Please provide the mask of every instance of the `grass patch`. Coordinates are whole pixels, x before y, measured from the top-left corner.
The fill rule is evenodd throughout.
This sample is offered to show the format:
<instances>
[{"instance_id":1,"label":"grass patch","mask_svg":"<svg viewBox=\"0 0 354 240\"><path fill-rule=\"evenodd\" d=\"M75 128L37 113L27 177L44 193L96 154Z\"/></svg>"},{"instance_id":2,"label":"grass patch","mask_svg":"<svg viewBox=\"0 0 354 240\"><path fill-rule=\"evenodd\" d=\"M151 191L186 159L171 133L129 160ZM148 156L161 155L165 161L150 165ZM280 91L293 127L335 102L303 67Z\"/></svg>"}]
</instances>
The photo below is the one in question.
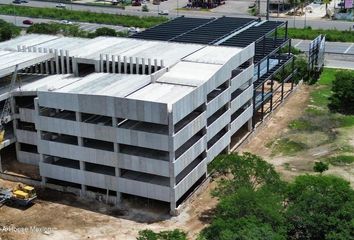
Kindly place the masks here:
<instances>
[{"instance_id":1,"label":"grass patch","mask_svg":"<svg viewBox=\"0 0 354 240\"><path fill-rule=\"evenodd\" d=\"M90 12L86 11L73 11L65 9L43 8L28 7L8 5L0 5L0 14L8 15L12 15L16 14L18 16L33 17L53 19L62 20L68 20L73 21L95 23L115 25L119 25L127 27L133 27L148 28L162 23L167 21L168 19L164 17L143 17L123 15L110 14Z\"/></svg>"},{"instance_id":2,"label":"grass patch","mask_svg":"<svg viewBox=\"0 0 354 240\"><path fill-rule=\"evenodd\" d=\"M311 40L315 38L319 35L322 34L326 35L326 40L328 41L341 42L354 42L354 32L348 30L342 31L334 29L312 29L309 27L307 28L302 29L292 28L288 28L288 33L290 38L294 38ZM280 33L284 33L284 29L281 29Z\"/></svg>"},{"instance_id":3,"label":"grass patch","mask_svg":"<svg viewBox=\"0 0 354 240\"><path fill-rule=\"evenodd\" d=\"M267 144L267 145L272 147L272 155L282 154L285 155L292 155L296 153L304 150L308 148L306 144L292 140L288 138L283 138Z\"/></svg>"},{"instance_id":4,"label":"grass patch","mask_svg":"<svg viewBox=\"0 0 354 240\"><path fill-rule=\"evenodd\" d=\"M344 155L338 155L340 156L331 157L326 160L332 165L337 166L351 165L350 164L354 163L354 156Z\"/></svg>"},{"instance_id":5,"label":"grass patch","mask_svg":"<svg viewBox=\"0 0 354 240\"><path fill-rule=\"evenodd\" d=\"M327 107L327 106L329 102L328 98L331 96L331 89L327 87L323 87L321 86L311 93L311 104L318 107L325 109L323 110L328 110Z\"/></svg>"},{"instance_id":6,"label":"grass patch","mask_svg":"<svg viewBox=\"0 0 354 240\"><path fill-rule=\"evenodd\" d=\"M340 115L339 119L338 119L340 123L340 126L343 127L353 127L354 125L354 115Z\"/></svg>"},{"instance_id":7,"label":"grass patch","mask_svg":"<svg viewBox=\"0 0 354 240\"><path fill-rule=\"evenodd\" d=\"M307 131L315 129L314 128L314 127L311 123L310 121L302 119L299 119L292 121L289 125L288 127L293 130Z\"/></svg>"},{"instance_id":8,"label":"grass patch","mask_svg":"<svg viewBox=\"0 0 354 240\"><path fill-rule=\"evenodd\" d=\"M330 160L333 162L340 164L340 162L348 163L354 156L345 156L350 154L354 151L352 146L348 145L347 134L351 135L354 128L354 115L346 115L330 112L328 108L329 98L332 94L331 90L333 81L338 70L334 69L324 69L318 82L314 85L310 95L311 102L306 109L304 114L297 119L292 121L288 126L289 130L281 138L266 144L266 147L271 148L273 156L278 154L289 155L293 155L304 150L326 145L329 144L328 149L336 148L332 152L340 156Z\"/></svg>"}]
</instances>

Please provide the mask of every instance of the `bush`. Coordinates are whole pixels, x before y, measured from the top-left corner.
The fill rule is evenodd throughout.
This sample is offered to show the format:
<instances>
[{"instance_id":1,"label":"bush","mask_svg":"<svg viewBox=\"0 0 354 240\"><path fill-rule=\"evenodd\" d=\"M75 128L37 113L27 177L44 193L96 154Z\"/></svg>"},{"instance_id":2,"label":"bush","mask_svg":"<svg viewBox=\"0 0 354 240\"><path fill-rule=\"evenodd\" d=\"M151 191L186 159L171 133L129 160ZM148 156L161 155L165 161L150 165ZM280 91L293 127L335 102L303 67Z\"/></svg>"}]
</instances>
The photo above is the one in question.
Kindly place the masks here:
<instances>
[{"instance_id":1,"label":"bush","mask_svg":"<svg viewBox=\"0 0 354 240\"><path fill-rule=\"evenodd\" d=\"M313 168L313 169L315 172L319 172L321 175L325 170L326 172L329 168L328 164L320 161L321 162L315 162L315 164Z\"/></svg>"},{"instance_id":2,"label":"bush","mask_svg":"<svg viewBox=\"0 0 354 240\"><path fill-rule=\"evenodd\" d=\"M80 30L79 26L77 25L69 25L52 22L53 23L37 23L32 25L27 29L27 33L49 34L55 35L57 34L61 34L65 36L82 37L87 37L87 32Z\"/></svg>"},{"instance_id":3,"label":"bush","mask_svg":"<svg viewBox=\"0 0 354 240\"><path fill-rule=\"evenodd\" d=\"M95 36L117 36L117 32L113 29L105 27L101 27L103 28L99 28L95 30Z\"/></svg>"},{"instance_id":4,"label":"bush","mask_svg":"<svg viewBox=\"0 0 354 240\"><path fill-rule=\"evenodd\" d=\"M334 29L312 29L309 27L301 29L293 28L288 28L288 34L290 38L304 39L311 40L312 40L321 34L326 35L326 40L328 41L343 42L354 42L354 36L353 31L342 31ZM279 31L283 34L285 33L284 28Z\"/></svg>"},{"instance_id":5,"label":"bush","mask_svg":"<svg viewBox=\"0 0 354 240\"><path fill-rule=\"evenodd\" d=\"M0 20L0 41L5 41L15 37L19 35L21 31L22 30L18 27L1 19Z\"/></svg>"},{"instance_id":6,"label":"bush","mask_svg":"<svg viewBox=\"0 0 354 240\"><path fill-rule=\"evenodd\" d=\"M138 240L187 240L187 234L184 232L178 229L174 229L176 230L168 231L164 231L157 233L156 233L151 230L144 230L140 231L138 236L137 239Z\"/></svg>"},{"instance_id":7,"label":"bush","mask_svg":"<svg viewBox=\"0 0 354 240\"><path fill-rule=\"evenodd\" d=\"M349 71L340 71L335 74L335 80L333 81L332 90L333 94L330 96L329 101L328 107L332 112L336 112L344 114L354 114L354 75Z\"/></svg>"},{"instance_id":8,"label":"bush","mask_svg":"<svg viewBox=\"0 0 354 240\"><path fill-rule=\"evenodd\" d=\"M142 11L145 12L149 12L149 9L147 5L145 3L142 7Z\"/></svg>"}]
</instances>

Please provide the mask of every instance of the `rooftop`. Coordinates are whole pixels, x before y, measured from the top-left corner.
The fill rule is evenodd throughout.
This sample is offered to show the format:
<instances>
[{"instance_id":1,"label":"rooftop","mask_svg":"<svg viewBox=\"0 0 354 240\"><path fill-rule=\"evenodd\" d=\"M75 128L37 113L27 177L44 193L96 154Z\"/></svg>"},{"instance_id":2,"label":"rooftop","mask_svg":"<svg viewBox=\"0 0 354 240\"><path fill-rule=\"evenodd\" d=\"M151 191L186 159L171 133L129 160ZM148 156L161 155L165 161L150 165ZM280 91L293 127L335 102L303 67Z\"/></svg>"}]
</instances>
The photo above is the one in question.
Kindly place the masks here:
<instances>
[{"instance_id":1,"label":"rooftop","mask_svg":"<svg viewBox=\"0 0 354 240\"><path fill-rule=\"evenodd\" d=\"M10 74L14 72L15 70L16 65L18 65L18 69L22 69L52 58L52 54L46 53L23 52L19 52L9 51L0 50L0 77L3 77Z\"/></svg>"},{"instance_id":2,"label":"rooftop","mask_svg":"<svg viewBox=\"0 0 354 240\"><path fill-rule=\"evenodd\" d=\"M151 80L150 76L145 75L121 74L97 73L93 73L83 78L79 81L74 82L57 90L56 92L74 93L79 94L100 95L118 97L126 97L131 93L149 84Z\"/></svg>"}]
</instances>

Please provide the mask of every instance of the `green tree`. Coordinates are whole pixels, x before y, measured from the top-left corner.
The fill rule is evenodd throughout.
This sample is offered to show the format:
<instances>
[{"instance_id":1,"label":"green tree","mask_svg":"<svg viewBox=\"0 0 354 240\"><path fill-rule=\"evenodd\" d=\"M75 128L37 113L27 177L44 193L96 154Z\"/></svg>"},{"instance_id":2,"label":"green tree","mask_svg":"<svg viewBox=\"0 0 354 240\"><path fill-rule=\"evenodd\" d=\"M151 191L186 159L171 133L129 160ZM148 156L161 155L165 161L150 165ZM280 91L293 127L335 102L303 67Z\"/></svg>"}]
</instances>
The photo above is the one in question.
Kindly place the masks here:
<instances>
[{"instance_id":1,"label":"green tree","mask_svg":"<svg viewBox=\"0 0 354 240\"><path fill-rule=\"evenodd\" d=\"M235 192L240 186L252 189L256 189L265 185L269 188L273 188L276 190L282 190L284 186L284 182L281 181L279 174L275 171L274 166L268 163L258 156L248 153L244 153L243 155L235 154L221 155L214 159L209 168L216 175L222 176L218 181L218 185L213 193L215 196L219 197L226 196Z\"/></svg>"},{"instance_id":2,"label":"green tree","mask_svg":"<svg viewBox=\"0 0 354 240\"><path fill-rule=\"evenodd\" d=\"M187 234L184 232L178 229L177 229L170 231L163 231L156 233L151 230L146 230L148 229L140 231L139 232L139 236L138 234L137 240L187 240Z\"/></svg>"},{"instance_id":3,"label":"green tree","mask_svg":"<svg viewBox=\"0 0 354 240\"><path fill-rule=\"evenodd\" d=\"M329 169L329 168L328 164L320 161L321 162L315 162L315 164L313 168L313 169L315 172L319 172L321 174L325 171Z\"/></svg>"},{"instance_id":4,"label":"green tree","mask_svg":"<svg viewBox=\"0 0 354 240\"><path fill-rule=\"evenodd\" d=\"M19 35L21 30L20 29L20 28L10 23L5 22L4 20L0 19L0 41L5 41L10 39Z\"/></svg>"},{"instance_id":5,"label":"green tree","mask_svg":"<svg viewBox=\"0 0 354 240\"><path fill-rule=\"evenodd\" d=\"M255 191L255 190L245 187L241 187L234 193L228 196L222 197L216 209L216 213L211 225L202 231L200 239L214 240L249 239L267 239L271 240L276 239L285 239L286 233L285 220L283 214L284 208L282 204L283 200L282 196L269 190L265 186Z\"/></svg>"},{"instance_id":6,"label":"green tree","mask_svg":"<svg viewBox=\"0 0 354 240\"><path fill-rule=\"evenodd\" d=\"M288 198L288 205L285 214L288 226L288 233L289 239L354 239L354 191L350 186L348 182L338 177L318 175L316 176L304 175L296 178L294 182L289 185Z\"/></svg>"},{"instance_id":7,"label":"green tree","mask_svg":"<svg viewBox=\"0 0 354 240\"><path fill-rule=\"evenodd\" d=\"M328 12L328 4L332 3L331 2L331 0L322 0L325 5L325 12L326 12L325 16L328 17L329 17Z\"/></svg>"},{"instance_id":8,"label":"green tree","mask_svg":"<svg viewBox=\"0 0 354 240\"><path fill-rule=\"evenodd\" d=\"M106 27L101 27L103 28L99 28L95 30L95 35L98 36L117 36L117 32L114 29Z\"/></svg>"},{"instance_id":9,"label":"green tree","mask_svg":"<svg viewBox=\"0 0 354 240\"><path fill-rule=\"evenodd\" d=\"M335 74L335 79L333 82L332 90L332 94L329 98L329 102L328 106L331 111L334 112L338 112L344 114L354 114L354 75L349 71L340 71Z\"/></svg>"}]
</instances>

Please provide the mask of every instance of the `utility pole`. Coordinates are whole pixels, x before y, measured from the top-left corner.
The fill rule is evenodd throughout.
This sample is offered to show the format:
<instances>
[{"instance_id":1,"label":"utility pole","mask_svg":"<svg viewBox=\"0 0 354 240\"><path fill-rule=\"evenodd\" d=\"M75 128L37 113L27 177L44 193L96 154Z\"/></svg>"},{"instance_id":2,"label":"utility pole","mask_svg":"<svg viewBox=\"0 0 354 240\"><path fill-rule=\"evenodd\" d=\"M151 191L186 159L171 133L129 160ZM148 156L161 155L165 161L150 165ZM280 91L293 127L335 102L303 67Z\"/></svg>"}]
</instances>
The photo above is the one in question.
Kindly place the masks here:
<instances>
[{"instance_id":1,"label":"utility pole","mask_svg":"<svg viewBox=\"0 0 354 240\"><path fill-rule=\"evenodd\" d=\"M269 10L270 0L267 0L266 5L267 5L266 8L266 20L269 20Z\"/></svg>"}]
</instances>

